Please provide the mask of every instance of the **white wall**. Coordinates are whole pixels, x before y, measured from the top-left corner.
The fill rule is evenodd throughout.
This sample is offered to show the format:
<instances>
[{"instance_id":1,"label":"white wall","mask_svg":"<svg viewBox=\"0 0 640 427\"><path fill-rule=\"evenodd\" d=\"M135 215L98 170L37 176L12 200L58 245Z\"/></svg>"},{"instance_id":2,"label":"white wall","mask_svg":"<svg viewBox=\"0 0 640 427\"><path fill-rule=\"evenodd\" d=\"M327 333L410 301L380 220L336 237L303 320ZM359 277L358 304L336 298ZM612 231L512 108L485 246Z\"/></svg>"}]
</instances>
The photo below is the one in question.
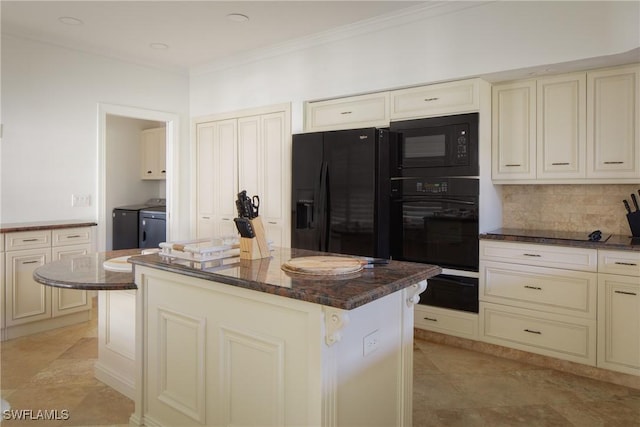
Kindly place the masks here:
<instances>
[{"instance_id":1,"label":"white wall","mask_svg":"<svg viewBox=\"0 0 640 427\"><path fill-rule=\"evenodd\" d=\"M292 130L297 132L302 130L302 101L312 100L488 74L502 71L622 53L640 47L640 2L520 2L508 1L487 3L469 2L466 9L438 16L429 16L431 9L400 18L400 24L369 32L355 31L353 37L321 44L307 42L310 46L301 50L288 49L279 55L226 68L213 64L193 70L190 91L190 113L195 117L209 114L292 101L293 105ZM463 7L457 2L451 2L453 8Z\"/></svg>"},{"instance_id":2,"label":"white wall","mask_svg":"<svg viewBox=\"0 0 640 427\"><path fill-rule=\"evenodd\" d=\"M69 219L82 219L97 220L98 152L98 105L103 103L179 114L181 137L178 143L178 153L182 170L189 171L189 157L188 76L169 73L164 71L11 36L2 35L2 121L4 128L1 165L2 191L1 219L3 223ZM189 175L184 179L180 178L180 193L186 196L178 202L178 210L174 214L184 218L184 229L175 233L176 238L188 234L189 212ZM86 208L71 207L71 194L86 194L92 196L93 206Z\"/></svg>"}]
</instances>

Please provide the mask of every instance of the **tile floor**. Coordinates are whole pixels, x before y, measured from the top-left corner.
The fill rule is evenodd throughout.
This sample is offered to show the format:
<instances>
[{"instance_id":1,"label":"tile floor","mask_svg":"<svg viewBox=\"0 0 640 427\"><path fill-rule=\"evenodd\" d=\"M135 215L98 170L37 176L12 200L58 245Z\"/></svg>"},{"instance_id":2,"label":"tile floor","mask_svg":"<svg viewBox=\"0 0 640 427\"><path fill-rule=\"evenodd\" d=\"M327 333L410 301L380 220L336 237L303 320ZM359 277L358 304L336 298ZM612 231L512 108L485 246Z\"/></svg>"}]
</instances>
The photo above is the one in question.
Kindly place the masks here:
<instances>
[{"instance_id":1,"label":"tile floor","mask_svg":"<svg viewBox=\"0 0 640 427\"><path fill-rule=\"evenodd\" d=\"M598 426L625 427L640 426L640 390L597 381L498 357L416 339L414 355L414 426L468 426L577 426L581 427ZM1 394L15 409L47 409L68 410L69 420L33 421L0 420L1 426L126 426L133 409L133 402L95 379L92 366L97 356L97 325L95 317L91 322L8 341L1 344Z\"/></svg>"}]
</instances>

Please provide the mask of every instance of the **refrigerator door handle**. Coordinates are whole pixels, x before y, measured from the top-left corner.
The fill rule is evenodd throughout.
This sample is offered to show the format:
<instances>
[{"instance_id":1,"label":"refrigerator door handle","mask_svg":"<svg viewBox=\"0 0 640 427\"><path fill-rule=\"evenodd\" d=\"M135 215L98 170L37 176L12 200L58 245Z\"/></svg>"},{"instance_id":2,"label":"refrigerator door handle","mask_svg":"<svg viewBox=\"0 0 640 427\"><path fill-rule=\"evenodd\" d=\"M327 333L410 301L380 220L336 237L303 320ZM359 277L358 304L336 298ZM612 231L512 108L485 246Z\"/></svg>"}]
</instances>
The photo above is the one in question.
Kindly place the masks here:
<instances>
[{"instance_id":1,"label":"refrigerator door handle","mask_svg":"<svg viewBox=\"0 0 640 427\"><path fill-rule=\"evenodd\" d=\"M318 220L318 246L320 251L327 251L328 239L329 217L328 218L329 210L327 209L328 197L328 162L323 162L321 167L320 182L317 207L319 213L315 216Z\"/></svg>"}]
</instances>

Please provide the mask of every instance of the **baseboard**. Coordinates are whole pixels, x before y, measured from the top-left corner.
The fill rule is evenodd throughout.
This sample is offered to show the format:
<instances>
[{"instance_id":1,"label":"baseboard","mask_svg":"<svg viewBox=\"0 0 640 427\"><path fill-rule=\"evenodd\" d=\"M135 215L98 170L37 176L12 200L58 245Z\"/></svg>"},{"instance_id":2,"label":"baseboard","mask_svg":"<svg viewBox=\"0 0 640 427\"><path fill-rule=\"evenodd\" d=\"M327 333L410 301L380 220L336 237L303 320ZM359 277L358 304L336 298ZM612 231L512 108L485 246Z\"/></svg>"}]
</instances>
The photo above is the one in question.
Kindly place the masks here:
<instances>
[{"instance_id":1,"label":"baseboard","mask_svg":"<svg viewBox=\"0 0 640 427\"><path fill-rule=\"evenodd\" d=\"M99 362L96 362L94 366L94 374L95 378L109 386L130 399L135 400L135 383L131 380L120 375L114 371L103 365Z\"/></svg>"}]
</instances>

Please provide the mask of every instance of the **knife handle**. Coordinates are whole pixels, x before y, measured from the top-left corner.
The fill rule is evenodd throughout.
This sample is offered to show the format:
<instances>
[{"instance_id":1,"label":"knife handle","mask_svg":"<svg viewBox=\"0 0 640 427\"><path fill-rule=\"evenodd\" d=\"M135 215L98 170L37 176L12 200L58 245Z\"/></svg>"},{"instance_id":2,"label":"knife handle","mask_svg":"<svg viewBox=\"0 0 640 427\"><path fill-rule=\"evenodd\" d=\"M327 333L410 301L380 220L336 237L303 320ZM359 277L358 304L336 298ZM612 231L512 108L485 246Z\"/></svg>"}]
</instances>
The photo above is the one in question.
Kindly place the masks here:
<instances>
[{"instance_id":1,"label":"knife handle","mask_svg":"<svg viewBox=\"0 0 640 427\"><path fill-rule=\"evenodd\" d=\"M626 209L629 214L631 213L631 209L628 202L626 201L628 200L623 200L624 205Z\"/></svg>"},{"instance_id":2,"label":"knife handle","mask_svg":"<svg viewBox=\"0 0 640 427\"><path fill-rule=\"evenodd\" d=\"M631 199L634 205L636 211L640 211L640 207L639 207L637 199L634 193L631 194Z\"/></svg>"}]
</instances>

